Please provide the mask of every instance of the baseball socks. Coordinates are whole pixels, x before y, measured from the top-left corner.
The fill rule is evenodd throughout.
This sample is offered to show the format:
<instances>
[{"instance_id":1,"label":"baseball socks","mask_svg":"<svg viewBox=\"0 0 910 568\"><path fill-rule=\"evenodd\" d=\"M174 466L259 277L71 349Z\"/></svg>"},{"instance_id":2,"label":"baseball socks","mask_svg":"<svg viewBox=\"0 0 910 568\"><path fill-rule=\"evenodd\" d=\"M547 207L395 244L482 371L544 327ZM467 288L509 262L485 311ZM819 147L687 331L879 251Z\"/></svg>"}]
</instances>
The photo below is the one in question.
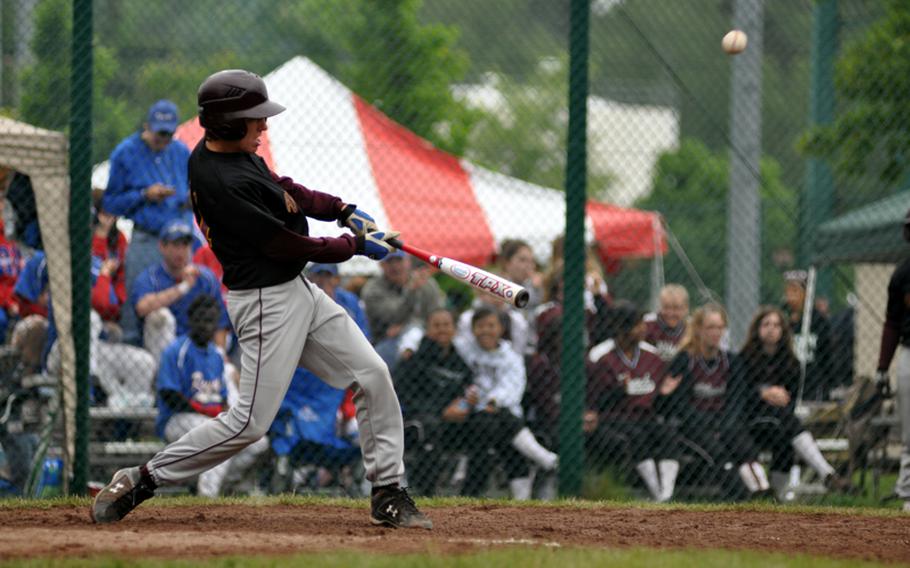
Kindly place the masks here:
<instances>
[{"instance_id":1,"label":"baseball socks","mask_svg":"<svg viewBox=\"0 0 910 568\"><path fill-rule=\"evenodd\" d=\"M90 515L94 523L112 523L122 519L142 502L154 496L157 485L145 465L141 466L123 469L116 472L110 483L97 494L90 510Z\"/></svg>"},{"instance_id":2,"label":"baseball socks","mask_svg":"<svg viewBox=\"0 0 910 568\"><path fill-rule=\"evenodd\" d=\"M397 484L375 487L371 490L371 523L375 525L382 525L397 528L417 528L432 529L432 521L417 509L416 505L407 492Z\"/></svg>"},{"instance_id":3,"label":"baseball socks","mask_svg":"<svg viewBox=\"0 0 910 568\"><path fill-rule=\"evenodd\" d=\"M546 471L552 471L558 466L558 456L554 453L542 446L528 427L523 427L511 440L512 447L525 457Z\"/></svg>"}]
</instances>

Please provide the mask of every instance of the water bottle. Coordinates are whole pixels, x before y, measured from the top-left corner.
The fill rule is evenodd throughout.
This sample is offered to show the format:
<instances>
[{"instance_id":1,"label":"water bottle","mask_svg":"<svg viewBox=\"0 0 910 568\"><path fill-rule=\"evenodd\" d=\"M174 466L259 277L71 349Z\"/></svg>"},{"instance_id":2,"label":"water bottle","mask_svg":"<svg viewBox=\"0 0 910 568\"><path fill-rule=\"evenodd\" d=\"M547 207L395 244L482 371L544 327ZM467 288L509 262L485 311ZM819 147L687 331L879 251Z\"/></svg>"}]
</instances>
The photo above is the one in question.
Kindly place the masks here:
<instances>
[{"instance_id":1,"label":"water bottle","mask_svg":"<svg viewBox=\"0 0 910 568\"><path fill-rule=\"evenodd\" d=\"M37 489L37 496L44 498L58 496L62 494L63 459L59 458L47 457L44 461L40 480Z\"/></svg>"}]
</instances>

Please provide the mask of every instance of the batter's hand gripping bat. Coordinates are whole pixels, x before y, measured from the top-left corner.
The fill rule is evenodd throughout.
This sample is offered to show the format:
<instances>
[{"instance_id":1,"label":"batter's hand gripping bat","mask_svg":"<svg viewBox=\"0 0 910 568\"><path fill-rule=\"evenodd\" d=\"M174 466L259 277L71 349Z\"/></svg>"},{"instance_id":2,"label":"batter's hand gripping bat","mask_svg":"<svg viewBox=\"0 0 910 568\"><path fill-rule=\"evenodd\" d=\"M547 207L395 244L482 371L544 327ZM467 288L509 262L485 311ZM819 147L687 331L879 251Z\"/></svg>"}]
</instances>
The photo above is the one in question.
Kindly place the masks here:
<instances>
[{"instance_id":1,"label":"batter's hand gripping bat","mask_svg":"<svg viewBox=\"0 0 910 568\"><path fill-rule=\"evenodd\" d=\"M529 300L529 294L525 288L503 278L478 268L452 259L434 254L404 243L399 239L389 239L389 244L417 258L456 279L464 282L474 288L489 294L518 308L526 306Z\"/></svg>"}]
</instances>

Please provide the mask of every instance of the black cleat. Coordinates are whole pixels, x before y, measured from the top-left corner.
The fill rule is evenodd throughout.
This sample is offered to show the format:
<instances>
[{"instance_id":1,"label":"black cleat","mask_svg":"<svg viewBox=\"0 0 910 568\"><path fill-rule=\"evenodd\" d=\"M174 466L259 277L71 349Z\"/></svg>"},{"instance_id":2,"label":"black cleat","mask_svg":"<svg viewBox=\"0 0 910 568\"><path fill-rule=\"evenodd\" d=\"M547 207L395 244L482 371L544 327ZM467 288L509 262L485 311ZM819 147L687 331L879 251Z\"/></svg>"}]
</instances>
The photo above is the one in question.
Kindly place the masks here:
<instances>
[{"instance_id":1,"label":"black cleat","mask_svg":"<svg viewBox=\"0 0 910 568\"><path fill-rule=\"evenodd\" d=\"M90 510L90 515L94 523L112 523L120 520L141 503L154 495L154 488L142 480L139 466L120 470L115 473L111 482L97 494Z\"/></svg>"},{"instance_id":2,"label":"black cleat","mask_svg":"<svg viewBox=\"0 0 910 568\"><path fill-rule=\"evenodd\" d=\"M373 494L371 500L371 521L373 525L382 525L397 528L417 528L432 529L432 521L417 509L416 505L405 489L395 486L378 488Z\"/></svg>"}]
</instances>

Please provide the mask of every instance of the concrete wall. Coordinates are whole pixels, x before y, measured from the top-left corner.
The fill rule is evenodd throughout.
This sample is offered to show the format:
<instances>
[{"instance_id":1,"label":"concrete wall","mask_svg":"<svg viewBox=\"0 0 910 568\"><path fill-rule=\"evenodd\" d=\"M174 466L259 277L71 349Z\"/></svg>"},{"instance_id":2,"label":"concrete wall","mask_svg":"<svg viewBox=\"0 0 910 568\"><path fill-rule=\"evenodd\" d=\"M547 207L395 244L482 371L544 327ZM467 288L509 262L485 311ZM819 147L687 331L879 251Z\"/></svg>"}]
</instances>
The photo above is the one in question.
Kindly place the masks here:
<instances>
[{"instance_id":1,"label":"concrete wall","mask_svg":"<svg viewBox=\"0 0 910 568\"><path fill-rule=\"evenodd\" d=\"M887 299L887 284L896 265L890 264L856 264L855 268L856 274L856 293L859 300L856 309L856 325L854 375L870 375L875 372L878 360L881 333Z\"/></svg>"}]
</instances>

